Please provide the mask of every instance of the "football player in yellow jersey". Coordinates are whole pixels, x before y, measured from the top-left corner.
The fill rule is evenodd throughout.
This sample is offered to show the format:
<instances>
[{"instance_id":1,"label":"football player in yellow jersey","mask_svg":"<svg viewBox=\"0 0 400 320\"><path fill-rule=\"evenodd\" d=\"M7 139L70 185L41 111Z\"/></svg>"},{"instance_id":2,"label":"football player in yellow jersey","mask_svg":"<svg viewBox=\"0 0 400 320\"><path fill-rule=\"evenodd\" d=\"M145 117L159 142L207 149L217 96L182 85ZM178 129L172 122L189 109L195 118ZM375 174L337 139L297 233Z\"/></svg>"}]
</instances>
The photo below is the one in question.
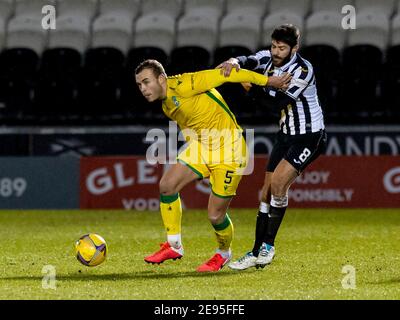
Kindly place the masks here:
<instances>
[{"instance_id":1,"label":"football player in yellow jersey","mask_svg":"<svg viewBox=\"0 0 400 320\"><path fill-rule=\"evenodd\" d=\"M169 259L180 259L183 255L183 248L181 238L181 223L182 211L179 193L182 188L192 181L209 177L212 191L210 195L208 206L208 217L215 231L219 247L213 257L197 268L197 272L212 272L219 271L231 258L231 244L233 236L233 225L227 213L230 202L235 193L247 163L247 151L241 128L237 123L236 119L222 97L215 88L226 82L249 83L262 86L268 85L280 89L286 89L292 77L286 74L280 77L269 77L250 71L242 69L231 73L229 77L225 77L222 71L218 69L188 73L168 78L162 65L157 60L146 60L139 65L135 71L136 82L143 96L150 102L161 100L164 113L178 124L188 142L186 149L178 155L177 163L170 166L159 182L161 216L167 233L167 240L158 251L144 258L146 262L159 264Z\"/></svg>"}]
</instances>

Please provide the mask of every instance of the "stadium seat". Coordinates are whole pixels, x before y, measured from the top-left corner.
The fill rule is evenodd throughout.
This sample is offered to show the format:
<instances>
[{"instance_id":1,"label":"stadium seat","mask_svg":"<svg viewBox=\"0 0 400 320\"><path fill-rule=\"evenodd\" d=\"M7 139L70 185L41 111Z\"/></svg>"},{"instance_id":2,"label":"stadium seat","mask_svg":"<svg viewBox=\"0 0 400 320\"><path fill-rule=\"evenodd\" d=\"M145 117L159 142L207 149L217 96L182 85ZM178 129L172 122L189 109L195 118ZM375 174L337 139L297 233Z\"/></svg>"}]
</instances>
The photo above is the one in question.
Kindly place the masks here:
<instances>
[{"instance_id":1,"label":"stadium seat","mask_svg":"<svg viewBox=\"0 0 400 320\"><path fill-rule=\"evenodd\" d=\"M4 20L2 21L7 21L14 13L14 0L0 0L0 19Z\"/></svg>"},{"instance_id":2,"label":"stadium seat","mask_svg":"<svg viewBox=\"0 0 400 320\"><path fill-rule=\"evenodd\" d=\"M48 32L42 28L40 17L35 15L20 15L13 18L9 21L5 47L0 57L1 69L1 75L0 84L3 98L9 108L20 111L26 115L31 109L34 96L34 91L37 81L37 71L40 57L47 41L47 36Z\"/></svg>"},{"instance_id":3,"label":"stadium seat","mask_svg":"<svg viewBox=\"0 0 400 320\"><path fill-rule=\"evenodd\" d=\"M392 46L399 45L400 43L400 0L399 2L399 11L397 15L391 20L391 30L390 45Z\"/></svg>"},{"instance_id":4,"label":"stadium seat","mask_svg":"<svg viewBox=\"0 0 400 320\"><path fill-rule=\"evenodd\" d=\"M77 98L81 73L82 56L78 51L68 48L55 48L44 51L42 56L37 89L35 92L35 111L40 112L44 112L48 114L57 114L61 112L65 114L69 114L77 112Z\"/></svg>"},{"instance_id":5,"label":"stadium seat","mask_svg":"<svg viewBox=\"0 0 400 320\"><path fill-rule=\"evenodd\" d=\"M350 112L357 115L352 120L356 121L361 117L368 117L372 111L378 108L378 89L381 83L382 77L382 68L383 56L382 52L378 47L370 45L354 45L345 48L343 52L343 64L344 76L339 87L341 104Z\"/></svg>"},{"instance_id":6,"label":"stadium seat","mask_svg":"<svg viewBox=\"0 0 400 320\"><path fill-rule=\"evenodd\" d=\"M347 37L347 30L343 30L341 26L341 21L343 16L339 13L327 11L319 11L311 15L306 19L305 28L305 38L303 42L306 46L317 45L326 45L334 47L338 50L341 51L345 45Z\"/></svg>"},{"instance_id":7,"label":"stadium seat","mask_svg":"<svg viewBox=\"0 0 400 320\"><path fill-rule=\"evenodd\" d=\"M3 48L5 44L6 32L6 24L5 20L1 17L0 18L0 53Z\"/></svg>"},{"instance_id":8,"label":"stadium seat","mask_svg":"<svg viewBox=\"0 0 400 320\"><path fill-rule=\"evenodd\" d=\"M254 52L247 48L242 46L228 46L224 47L219 47L215 50L214 57L214 66L216 66L223 62L232 57L243 56L247 56L253 54Z\"/></svg>"},{"instance_id":9,"label":"stadium seat","mask_svg":"<svg viewBox=\"0 0 400 320\"><path fill-rule=\"evenodd\" d=\"M267 6L268 0L249 0L245 1L239 0L228 0L227 3L227 14L236 13L257 15L261 17L265 14Z\"/></svg>"},{"instance_id":10,"label":"stadium seat","mask_svg":"<svg viewBox=\"0 0 400 320\"><path fill-rule=\"evenodd\" d=\"M390 47L387 51L386 59L384 69L383 89L384 105L387 109L387 117L388 122L395 121L400 118L400 111L398 106L400 105L400 63L399 59L400 53L400 42L397 45Z\"/></svg>"},{"instance_id":11,"label":"stadium seat","mask_svg":"<svg viewBox=\"0 0 400 320\"><path fill-rule=\"evenodd\" d=\"M321 44L315 44L310 46L300 47L300 55L306 59L309 60L313 67L317 85L318 95L323 107L324 111L328 113L328 116L337 118L341 116L336 99L337 95L339 82L341 77L340 70L341 70L340 51L333 46Z\"/></svg>"},{"instance_id":12,"label":"stadium seat","mask_svg":"<svg viewBox=\"0 0 400 320\"><path fill-rule=\"evenodd\" d=\"M389 19L392 15L395 9L395 4L396 0L374 1L376 0L355 0L355 6L357 13L373 13L377 12L386 15Z\"/></svg>"},{"instance_id":13,"label":"stadium seat","mask_svg":"<svg viewBox=\"0 0 400 320\"><path fill-rule=\"evenodd\" d=\"M269 8L268 12L271 14L275 14L285 12L294 13L300 16L300 17L304 19L307 14L308 14L310 6L310 0L270 0Z\"/></svg>"},{"instance_id":14,"label":"stadium seat","mask_svg":"<svg viewBox=\"0 0 400 320\"><path fill-rule=\"evenodd\" d=\"M89 114L94 115L98 112L105 114L116 113L118 110L118 102L120 94L122 78L125 64L125 55L119 50L115 48L91 48L86 52L82 85L80 92L80 103L81 109Z\"/></svg>"},{"instance_id":15,"label":"stadium seat","mask_svg":"<svg viewBox=\"0 0 400 320\"><path fill-rule=\"evenodd\" d=\"M184 10L185 14L192 13L196 13L199 11L210 16L214 16L221 17L224 11L225 7L225 1L223 0L185 0L184 5Z\"/></svg>"},{"instance_id":16,"label":"stadium seat","mask_svg":"<svg viewBox=\"0 0 400 320\"><path fill-rule=\"evenodd\" d=\"M170 16L174 19L175 19L181 14L183 5L183 1L181 0L155 0L151 1L143 1L142 4L141 13L142 15L155 14L166 14Z\"/></svg>"},{"instance_id":17,"label":"stadium seat","mask_svg":"<svg viewBox=\"0 0 400 320\"><path fill-rule=\"evenodd\" d=\"M41 21L40 19L27 16L17 16L9 21L7 33L6 48L29 48L36 52L40 56L47 42L48 31L42 28Z\"/></svg>"},{"instance_id":18,"label":"stadium seat","mask_svg":"<svg viewBox=\"0 0 400 320\"><path fill-rule=\"evenodd\" d=\"M210 62L211 57L210 52L202 47L196 46L184 46L182 47L178 47L172 50L170 58L169 73L174 74L179 74L187 72L193 72L198 71L209 68L211 63Z\"/></svg>"},{"instance_id":19,"label":"stadium seat","mask_svg":"<svg viewBox=\"0 0 400 320\"><path fill-rule=\"evenodd\" d=\"M365 12L357 15L357 28L349 33L347 46L362 45L370 45L378 47L382 51L386 50L388 44L389 38L389 34L390 26L388 17L384 14L380 13L373 13Z\"/></svg>"},{"instance_id":20,"label":"stadium seat","mask_svg":"<svg viewBox=\"0 0 400 320\"><path fill-rule=\"evenodd\" d=\"M201 70L209 67L211 63L211 56L217 44L218 30L218 17L215 15L207 15L207 13L202 11L192 11L182 16L178 23L177 32L176 46L171 53L170 60L170 72L176 74Z\"/></svg>"},{"instance_id":21,"label":"stadium seat","mask_svg":"<svg viewBox=\"0 0 400 320\"><path fill-rule=\"evenodd\" d=\"M352 0L337 0L333 1L321 0L312 0L311 3L311 12L313 13L317 13L321 11L327 11L338 14L341 14L342 8L346 5L354 5L354 1Z\"/></svg>"},{"instance_id":22,"label":"stadium seat","mask_svg":"<svg viewBox=\"0 0 400 320\"><path fill-rule=\"evenodd\" d=\"M90 20L83 16L77 16L62 16L58 17L57 22L57 28L49 31L49 41L48 48L70 48L74 49L83 55L89 44L90 38Z\"/></svg>"},{"instance_id":23,"label":"stadium seat","mask_svg":"<svg viewBox=\"0 0 400 320\"><path fill-rule=\"evenodd\" d=\"M98 4L97 0L57 0L57 11L59 16L82 16L91 21L94 18L98 11Z\"/></svg>"},{"instance_id":24,"label":"stadium seat","mask_svg":"<svg viewBox=\"0 0 400 320\"><path fill-rule=\"evenodd\" d=\"M136 67L138 65L143 61L147 59L154 59L166 66L168 57L164 50L159 48L153 47L141 47L139 48L131 48L128 53L127 58L127 67L130 71L132 74Z\"/></svg>"},{"instance_id":25,"label":"stadium seat","mask_svg":"<svg viewBox=\"0 0 400 320\"><path fill-rule=\"evenodd\" d=\"M133 25L133 21L130 15L122 13L114 13L109 13L98 16L94 22L92 28L92 39L91 46L92 48L105 47L109 47L118 49L126 55L131 45L131 41Z\"/></svg>"},{"instance_id":26,"label":"stadium seat","mask_svg":"<svg viewBox=\"0 0 400 320\"><path fill-rule=\"evenodd\" d=\"M139 12L140 8L140 0L99 0L99 10L101 15L109 14L113 14L113 15L121 13L125 15L129 15L131 18L131 20L135 19Z\"/></svg>"},{"instance_id":27,"label":"stadium seat","mask_svg":"<svg viewBox=\"0 0 400 320\"><path fill-rule=\"evenodd\" d=\"M164 51L168 55L169 55L174 43L175 37L175 20L169 14L153 13L155 14L150 14L139 17L136 23L135 33L134 38L134 47L137 48L149 47L158 48Z\"/></svg>"},{"instance_id":28,"label":"stadium seat","mask_svg":"<svg viewBox=\"0 0 400 320\"><path fill-rule=\"evenodd\" d=\"M255 51L259 46L260 42L261 22L259 15L251 13L247 14L243 14L239 12L235 12L230 14L226 14L221 22L220 31L219 47L236 46L241 46L247 48L251 51Z\"/></svg>"},{"instance_id":29,"label":"stadium seat","mask_svg":"<svg viewBox=\"0 0 400 320\"><path fill-rule=\"evenodd\" d=\"M42 68L41 66L39 84L36 91L35 102L35 109L43 118L48 117L57 118L57 113L63 113L64 116L79 114L79 109L78 102L80 86L83 79L81 66L83 62L83 56L89 45L90 41L90 19L85 15L60 15L57 19L57 28L49 31L49 37L48 48L43 55Z\"/></svg>"},{"instance_id":30,"label":"stadium seat","mask_svg":"<svg viewBox=\"0 0 400 320\"><path fill-rule=\"evenodd\" d=\"M98 48L92 48L87 51L85 55L85 68L91 72L101 72L106 71L111 75L120 72L124 66L125 62L125 56L119 49L106 47L104 48L100 47Z\"/></svg>"},{"instance_id":31,"label":"stadium seat","mask_svg":"<svg viewBox=\"0 0 400 320\"><path fill-rule=\"evenodd\" d=\"M0 69L3 74L14 75L24 74L28 74L32 75L36 73L38 67L39 59L39 55L33 50L29 48L14 48L3 50L0 55Z\"/></svg>"},{"instance_id":32,"label":"stadium seat","mask_svg":"<svg viewBox=\"0 0 400 320\"><path fill-rule=\"evenodd\" d=\"M203 12L198 11L194 12L190 12L186 14L181 17L178 23L177 30L176 47L193 46L197 46L202 48L206 50L211 53L215 48L217 44L218 30L218 19L220 18L215 15L209 15Z\"/></svg>"},{"instance_id":33,"label":"stadium seat","mask_svg":"<svg viewBox=\"0 0 400 320\"><path fill-rule=\"evenodd\" d=\"M56 0L15 0L15 16L29 16L29 17L37 19L42 18L42 8L47 5L51 5L56 6Z\"/></svg>"},{"instance_id":34,"label":"stadium seat","mask_svg":"<svg viewBox=\"0 0 400 320\"><path fill-rule=\"evenodd\" d=\"M384 105L387 106L387 119L392 121L400 117L400 112L398 106L400 103L400 97L398 93L400 92L400 64L399 60L400 52L400 1L398 1L398 12L396 16L394 16L391 22L391 34L389 47L386 53L386 58L384 68L383 88L382 88L384 100Z\"/></svg>"},{"instance_id":35,"label":"stadium seat","mask_svg":"<svg viewBox=\"0 0 400 320\"><path fill-rule=\"evenodd\" d=\"M0 55L0 96L10 110L28 112L31 108L32 100L36 83L36 74L39 62L39 54L30 48L14 48L3 50Z\"/></svg>"},{"instance_id":36,"label":"stadium seat","mask_svg":"<svg viewBox=\"0 0 400 320\"><path fill-rule=\"evenodd\" d=\"M303 20L302 16L295 13L289 12L282 12L278 13L274 13L266 16L262 23L262 32L261 43L262 47L269 47L271 44L271 36L274 29L278 26L289 23L294 25L303 30L304 18Z\"/></svg>"}]
</instances>

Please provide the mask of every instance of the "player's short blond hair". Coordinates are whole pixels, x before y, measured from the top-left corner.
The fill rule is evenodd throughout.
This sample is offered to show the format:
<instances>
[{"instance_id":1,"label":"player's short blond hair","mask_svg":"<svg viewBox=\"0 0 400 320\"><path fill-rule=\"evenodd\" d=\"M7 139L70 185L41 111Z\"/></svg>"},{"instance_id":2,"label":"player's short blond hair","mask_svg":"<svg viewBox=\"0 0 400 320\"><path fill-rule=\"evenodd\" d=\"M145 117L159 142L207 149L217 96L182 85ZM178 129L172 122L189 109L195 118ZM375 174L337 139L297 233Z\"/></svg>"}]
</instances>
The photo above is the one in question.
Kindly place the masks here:
<instances>
[{"instance_id":1,"label":"player's short blond hair","mask_svg":"<svg viewBox=\"0 0 400 320\"><path fill-rule=\"evenodd\" d=\"M161 75L167 76L164 68L162 64L158 61L154 59L147 59L138 65L135 70L135 75L139 74L141 72L145 69L151 69L156 77L160 76Z\"/></svg>"}]
</instances>

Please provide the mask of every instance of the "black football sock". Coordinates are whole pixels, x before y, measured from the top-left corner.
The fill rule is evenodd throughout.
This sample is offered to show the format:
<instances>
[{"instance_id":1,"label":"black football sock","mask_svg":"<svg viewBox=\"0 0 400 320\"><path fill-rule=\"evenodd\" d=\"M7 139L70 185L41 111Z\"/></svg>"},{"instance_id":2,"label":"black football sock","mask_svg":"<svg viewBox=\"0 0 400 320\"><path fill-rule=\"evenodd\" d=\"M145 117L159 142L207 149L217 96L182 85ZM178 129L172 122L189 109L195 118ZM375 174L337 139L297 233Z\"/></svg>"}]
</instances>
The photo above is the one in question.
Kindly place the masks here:
<instances>
[{"instance_id":1,"label":"black football sock","mask_svg":"<svg viewBox=\"0 0 400 320\"><path fill-rule=\"evenodd\" d=\"M252 251L252 252L254 256L258 256L259 250L260 247L263 241L266 230L267 225L268 213L259 211L256 222L255 239L254 245Z\"/></svg>"},{"instance_id":2,"label":"black football sock","mask_svg":"<svg viewBox=\"0 0 400 320\"><path fill-rule=\"evenodd\" d=\"M285 212L287 207L275 207L271 205L269 209L266 231L264 235L263 242L264 242L272 246L274 246L274 242L279 228L284 217Z\"/></svg>"}]
</instances>

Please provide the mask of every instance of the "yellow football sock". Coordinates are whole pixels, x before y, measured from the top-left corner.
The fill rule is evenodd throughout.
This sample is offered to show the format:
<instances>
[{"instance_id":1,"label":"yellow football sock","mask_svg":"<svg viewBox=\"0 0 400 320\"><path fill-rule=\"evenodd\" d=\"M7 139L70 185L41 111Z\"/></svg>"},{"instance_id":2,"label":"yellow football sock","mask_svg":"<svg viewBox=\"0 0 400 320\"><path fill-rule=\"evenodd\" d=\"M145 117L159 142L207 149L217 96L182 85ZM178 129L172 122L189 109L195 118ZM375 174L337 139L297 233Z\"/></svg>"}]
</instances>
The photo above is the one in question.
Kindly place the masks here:
<instances>
[{"instance_id":1,"label":"yellow football sock","mask_svg":"<svg viewBox=\"0 0 400 320\"><path fill-rule=\"evenodd\" d=\"M213 225L215 232L217 240L219 246L219 250L224 251L228 251L230 247L231 243L233 239L234 228L232 223L228 215L229 214L226 214L224 219L221 223L217 225Z\"/></svg>"},{"instance_id":2,"label":"yellow football sock","mask_svg":"<svg viewBox=\"0 0 400 320\"><path fill-rule=\"evenodd\" d=\"M180 198L178 192L177 194L168 196L160 195L160 208L161 214L165 229L166 229L167 235L176 235L181 233L181 224L182 210Z\"/></svg>"}]
</instances>

